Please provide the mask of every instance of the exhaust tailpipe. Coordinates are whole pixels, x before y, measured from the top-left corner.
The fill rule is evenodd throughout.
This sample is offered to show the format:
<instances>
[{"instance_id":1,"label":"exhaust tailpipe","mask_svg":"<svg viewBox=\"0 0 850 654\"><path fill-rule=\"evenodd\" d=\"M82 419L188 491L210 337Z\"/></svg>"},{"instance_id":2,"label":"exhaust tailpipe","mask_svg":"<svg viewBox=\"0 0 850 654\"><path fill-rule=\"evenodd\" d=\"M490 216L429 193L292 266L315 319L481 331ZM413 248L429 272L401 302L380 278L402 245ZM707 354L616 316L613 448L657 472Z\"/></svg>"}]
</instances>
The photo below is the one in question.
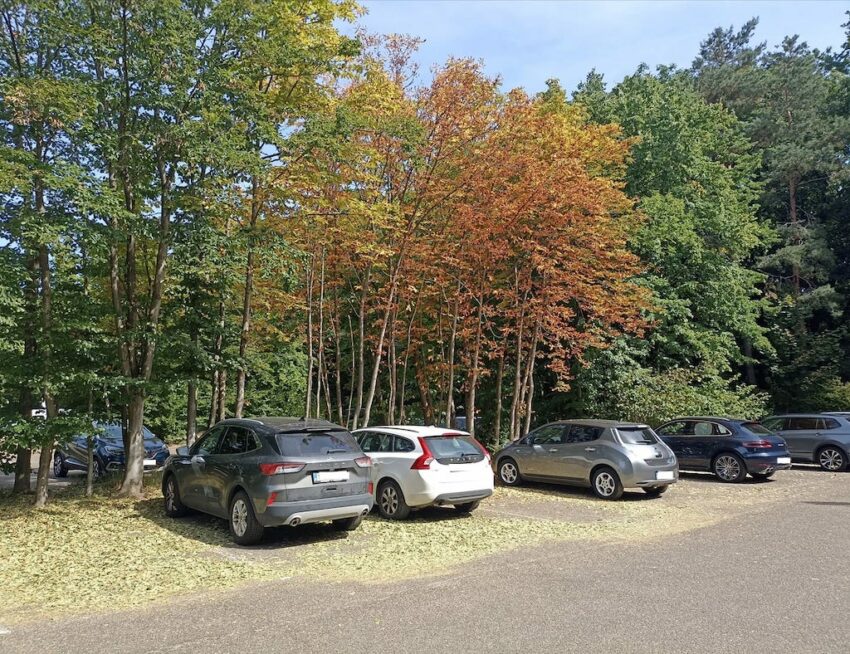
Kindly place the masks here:
<instances>
[{"instance_id":1,"label":"exhaust tailpipe","mask_svg":"<svg viewBox=\"0 0 850 654\"><path fill-rule=\"evenodd\" d=\"M292 518L290 522L290 526L298 526L301 522L301 518L299 517L294 517L296 518Z\"/></svg>"}]
</instances>

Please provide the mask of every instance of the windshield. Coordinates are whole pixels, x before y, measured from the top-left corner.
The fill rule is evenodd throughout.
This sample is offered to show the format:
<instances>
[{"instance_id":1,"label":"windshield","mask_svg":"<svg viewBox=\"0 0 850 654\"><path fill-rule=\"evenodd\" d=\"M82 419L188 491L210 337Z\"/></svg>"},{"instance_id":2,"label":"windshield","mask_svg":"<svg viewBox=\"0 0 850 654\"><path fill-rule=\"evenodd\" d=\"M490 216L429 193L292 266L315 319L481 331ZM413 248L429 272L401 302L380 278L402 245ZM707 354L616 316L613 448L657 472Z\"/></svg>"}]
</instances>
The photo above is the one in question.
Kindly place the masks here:
<instances>
[{"instance_id":1,"label":"windshield","mask_svg":"<svg viewBox=\"0 0 850 654\"><path fill-rule=\"evenodd\" d=\"M617 430L621 439L624 444L654 444L658 443L658 439L653 430L647 427L618 427Z\"/></svg>"},{"instance_id":2,"label":"windshield","mask_svg":"<svg viewBox=\"0 0 850 654\"><path fill-rule=\"evenodd\" d=\"M770 435L772 432L760 423L755 422L743 423L742 427L751 433L761 435Z\"/></svg>"},{"instance_id":3,"label":"windshield","mask_svg":"<svg viewBox=\"0 0 850 654\"><path fill-rule=\"evenodd\" d=\"M280 433L276 436L281 454L286 457L304 457L330 454L359 452L360 450L353 436L348 431L334 431L332 432Z\"/></svg>"}]
</instances>

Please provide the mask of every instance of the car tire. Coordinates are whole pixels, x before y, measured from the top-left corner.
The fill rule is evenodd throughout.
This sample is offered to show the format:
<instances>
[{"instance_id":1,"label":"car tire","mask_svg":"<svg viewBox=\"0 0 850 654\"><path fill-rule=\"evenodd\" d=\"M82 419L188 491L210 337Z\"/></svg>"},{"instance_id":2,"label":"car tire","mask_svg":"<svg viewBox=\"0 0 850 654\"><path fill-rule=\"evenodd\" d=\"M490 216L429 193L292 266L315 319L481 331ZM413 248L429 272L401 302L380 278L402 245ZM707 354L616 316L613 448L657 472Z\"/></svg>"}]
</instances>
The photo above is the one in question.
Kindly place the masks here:
<instances>
[{"instance_id":1,"label":"car tire","mask_svg":"<svg viewBox=\"0 0 850 654\"><path fill-rule=\"evenodd\" d=\"M264 529L255 516L252 503L248 495L244 491L240 491L235 494L230 503L228 517L229 529L234 542L240 545L252 545L258 543L262 538Z\"/></svg>"},{"instance_id":2,"label":"car tire","mask_svg":"<svg viewBox=\"0 0 850 654\"><path fill-rule=\"evenodd\" d=\"M106 475L106 469L103 463L99 458L95 457L93 460L93 479L97 480Z\"/></svg>"},{"instance_id":3,"label":"car tire","mask_svg":"<svg viewBox=\"0 0 850 654\"><path fill-rule=\"evenodd\" d=\"M56 478L63 478L67 477L68 473L68 469L65 465L64 460L62 456L59 452L54 453L53 472L53 476Z\"/></svg>"},{"instance_id":4,"label":"car tire","mask_svg":"<svg viewBox=\"0 0 850 654\"><path fill-rule=\"evenodd\" d=\"M188 509L181 501L178 484L174 475L170 474L166 479L163 485L163 492L165 512L168 517L176 518L184 516L188 513Z\"/></svg>"},{"instance_id":5,"label":"car tire","mask_svg":"<svg viewBox=\"0 0 850 654\"><path fill-rule=\"evenodd\" d=\"M498 477L500 482L507 486L519 486L522 482L522 477L520 473L518 464L512 458L503 458L498 465Z\"/></svg>"},{"instance_id":6,"label":"car tire","mask_svg":"<svg viewBox=\"0 0 850 654\"><path fill-rule=\"evenodd\" d=\"M766 481L775 475L775 471L765 473L761 472L751 473L751 474L754 479L758 481Z\"/></svg>"},{"instance_id":7,"label":"car tire","mask_svg":"<svg viewBox=\"0 0 850 654\"><path fill-rule=\"evenodd\" d=\"M747 470L744 461L737 454L726 452L718 455L712 462L712 471L719 480L725 483L740 483L747 477Z\"/></svg>"},{"instance_id":8,"label":"car tire","mask_svg":"<svg viewBox=\"0 0 850 654\"><path fill-rule=\"evenodd\" d=\"M354 531L359 527L363 520L363 516L355 516L355 517L333 520L332 525L335 530L343 532Z\"/></svg>"},{"instance_id":9,"label":"car tire","mask_svg":"<svg viewBox=\"0 0 850 654\"><path fill-rule=\"evenodd\" d=\"M828 445L818 449L816 456L816 461L820 466L824 470L832 472L839 472L847 469L847 455L842 449L836 446Z\"/></svg>"},{"instance_id":10,"label":"car tire","mask_svg":"<svg viewBox=\"0 0 850 654\"><path fill-rule=\"evenodd\" d=\"M474 501L472 502L458 504L454 505L454 509L459 513L464 514L468 514L472 512L477 509L480 504L480 501Z\"/></svg>"},{"instance_id":11,"label":"car tire","mask_svg":"<svg viewBox=\"0 0 850 654\"><path fill-rule=\"evenodd\" d=\"M594 493L598 498L606 500L616 500L622 497L624 490L618 474L610 467L605 466L597 469L591 476L591 487Z\"/></svg>"},{"instance_id":12,"label":"car tire","mask_svg":"<svg viewBox=\"0 0 850 654\"><path fill-rule=\"evenodd\" d=\"M377 505L379 514L386 519L397 520L402 520L408 517L410 513L410 509L405 500L402 490L396 482L391 480L386 480L379 485L377 496Z\"/></svg>"},{"instance_id":13,"label":"car tire","mask_svg":"<svg viewBox=\"0 0 850 654\"><path fill-rule=\"evenodd\" d=\"M663 485L665 486L647 487L642 488L649 497L654 498L659 497L667 491L670 485Z\"/></svg>"}]
</instances>

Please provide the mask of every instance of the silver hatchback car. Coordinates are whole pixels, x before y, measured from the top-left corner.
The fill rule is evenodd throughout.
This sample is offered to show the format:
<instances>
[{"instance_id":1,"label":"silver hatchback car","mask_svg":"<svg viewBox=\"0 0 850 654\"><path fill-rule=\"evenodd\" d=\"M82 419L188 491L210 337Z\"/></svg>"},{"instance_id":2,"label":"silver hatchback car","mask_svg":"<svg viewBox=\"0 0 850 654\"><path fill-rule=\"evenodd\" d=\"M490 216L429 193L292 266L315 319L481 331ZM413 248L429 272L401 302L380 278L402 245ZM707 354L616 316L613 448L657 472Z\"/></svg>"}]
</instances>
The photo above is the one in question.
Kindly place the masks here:
<instances>
[{"instance_id":1,"label":"silver hatchback car","mask_svg":"<svg viewBox=\"0 0 850 654\"><path fill-rule=\"evenodd\" d=\"M494 455L495 468L499 481L509 486L519 485L524 479L590 487L597 496L603 499L614 500L620 498L626 488L639 488L651 496L659 496L678 480L678 463L672 450L658 438L648 425L606 420L568 420L543 425L523 438L509 444Z\"/></svg>"}]
</instances>

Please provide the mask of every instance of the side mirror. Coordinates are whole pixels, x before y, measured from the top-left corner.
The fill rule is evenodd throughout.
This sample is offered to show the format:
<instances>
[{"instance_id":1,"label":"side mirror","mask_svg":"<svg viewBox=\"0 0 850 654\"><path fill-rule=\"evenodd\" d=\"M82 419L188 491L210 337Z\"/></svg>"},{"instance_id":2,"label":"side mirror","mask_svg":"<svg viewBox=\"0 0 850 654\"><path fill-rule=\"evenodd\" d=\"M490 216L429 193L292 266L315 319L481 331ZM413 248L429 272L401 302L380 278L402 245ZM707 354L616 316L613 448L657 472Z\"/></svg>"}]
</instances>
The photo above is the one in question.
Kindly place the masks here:
<instances>
[{"instance_id":1,"label":"side mirror","mask_svg":"<svg viewBox=\"0 0 850 654\"><path fill-rule=\"evenodd\" d=\"M529 446L533 446L535 443L535 437L533 436L529 436L524 439L524 443Z\"/></svg>"},{"instance_id":2,"label":"side mirror","mask_svg":"<svg viewBox=\"0 0 850 654\"><path fill-rule=\"evenodd\" d=\"M182 446L177 448L176 452L178 456L189 456L189 448L185 446Z\"/></svg>"}]
</instances>

